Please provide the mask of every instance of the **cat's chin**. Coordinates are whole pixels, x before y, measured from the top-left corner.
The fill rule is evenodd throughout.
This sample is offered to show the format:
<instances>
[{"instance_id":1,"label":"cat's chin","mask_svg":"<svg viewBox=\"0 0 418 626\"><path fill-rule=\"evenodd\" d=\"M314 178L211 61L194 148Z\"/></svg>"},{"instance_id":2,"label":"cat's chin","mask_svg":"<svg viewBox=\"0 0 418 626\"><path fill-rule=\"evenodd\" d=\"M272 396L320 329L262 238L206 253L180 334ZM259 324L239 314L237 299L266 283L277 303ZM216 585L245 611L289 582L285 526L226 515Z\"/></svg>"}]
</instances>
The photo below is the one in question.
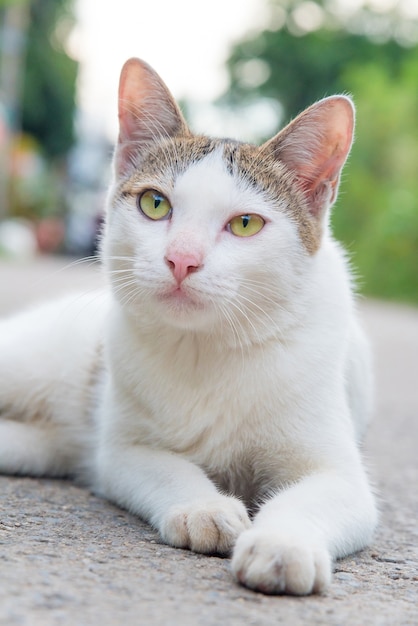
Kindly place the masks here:
<instances>
[{"instance_id":1,"label":"cat's chin","mask_svg":"<svg viewBox=\"0 0 418 626\"><path fill-rule=\"evenodd\" d=\"M159 310L169 324L181 328L197 329L202 329L206 327L211 317L207 304L195 296L188 293L182 289L178 288L159 295L157 299Z\"/></svg>"}]
</instances>

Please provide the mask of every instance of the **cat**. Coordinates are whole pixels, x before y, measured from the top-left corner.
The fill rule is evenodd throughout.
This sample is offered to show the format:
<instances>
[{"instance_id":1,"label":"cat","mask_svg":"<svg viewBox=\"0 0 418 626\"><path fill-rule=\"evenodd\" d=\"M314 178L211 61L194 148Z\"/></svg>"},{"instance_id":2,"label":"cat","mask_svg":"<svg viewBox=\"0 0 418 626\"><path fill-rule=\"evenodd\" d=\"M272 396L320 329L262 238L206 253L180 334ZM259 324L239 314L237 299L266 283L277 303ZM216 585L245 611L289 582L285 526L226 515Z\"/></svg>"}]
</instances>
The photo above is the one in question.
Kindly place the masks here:
<instances>
[{"instance_id":1,"label":"cat","mask_svg":"<svg viewBox=\"0 0 418 626\"><path fill-rule=\"evenodd\" d=\"M355 109L347 96L331 96L312 105L261 147L226 139L216 139L193 134L164 82L152 68L138 59L129 59L122 69L119 90L120 133L114 157L114 175L108 198L101 253L109 287L94 294L73 294L3 320L0 326L0 472L16 474L83 477L91 489L148 521L169 545L204 553L232 554L231 568L237 582L264 593L303 595L322 592L330 583L333 561L369 544L377 521L375 501L358 449L370 415L372 380L368 344L358 322L348 261L329 231L329 211L337 196L341 170L352 145Z\"/></svg>"}]
</instances>

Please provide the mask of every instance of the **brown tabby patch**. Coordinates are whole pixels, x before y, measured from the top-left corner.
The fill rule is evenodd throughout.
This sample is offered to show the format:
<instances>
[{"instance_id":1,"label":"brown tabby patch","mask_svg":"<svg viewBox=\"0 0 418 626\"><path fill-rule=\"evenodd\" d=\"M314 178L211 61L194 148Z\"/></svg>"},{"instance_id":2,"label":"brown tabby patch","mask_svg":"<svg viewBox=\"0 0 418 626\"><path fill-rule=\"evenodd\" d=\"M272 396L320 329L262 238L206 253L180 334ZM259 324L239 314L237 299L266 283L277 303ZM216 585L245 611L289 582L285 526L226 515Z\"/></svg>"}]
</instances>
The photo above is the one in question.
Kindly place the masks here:
<instances>
[{"instance_id":1,"label":"brown tabby patch","mask_svg":"<svg viewBox=\"0 0 418 626\"><path fill-rule=\"evenodd\" d=\"M319 249L321 238L321 227L319 221L310 213L306 199L296 180L295 175L279 160L259 147L230 140L211 139L205 136L191 136L177 137L152 144L148 150L142 149L132 169L132 175L121 183L118 192L122 195L130 195L148 187L166 189L173 186L178 175L184 172L192 163L196 163L218 148L223 149L223 157L230 174L239 177L266 195L269 202L279 210L285 210L297 227L302 242L309 254L313 254Z\"/></svg>"}]
</instances>

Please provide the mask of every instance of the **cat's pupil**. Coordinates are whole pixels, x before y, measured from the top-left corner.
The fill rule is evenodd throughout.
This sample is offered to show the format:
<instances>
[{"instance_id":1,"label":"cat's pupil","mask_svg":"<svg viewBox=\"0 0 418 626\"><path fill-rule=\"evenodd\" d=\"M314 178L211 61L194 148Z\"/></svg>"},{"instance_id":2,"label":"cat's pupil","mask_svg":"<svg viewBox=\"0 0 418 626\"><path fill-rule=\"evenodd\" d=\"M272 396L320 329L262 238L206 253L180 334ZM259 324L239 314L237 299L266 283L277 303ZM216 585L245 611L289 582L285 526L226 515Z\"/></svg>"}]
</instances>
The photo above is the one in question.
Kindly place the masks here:
<instances>
[{"instance_id":1,"label":"cat's pupil","mask_svg":"<svg viewBox=\"0 0 418 626\"><path fill-rule=\"evenodd\" d=\"M154 208L157 209L161 203L162 202L162 198L158 196L154 196Z\"/></svg>"},{"instance_id":2,"label":"cat's pupil","mask_svg":"<svg viewBox=\"0 0 418 626\"><path fill-rule=\"evenodd\" d=\"M250 219L249 215L244 215L246 216L242 216L242 225L245 229L247 227L250 221Z\"/></svg>"}]
</instances>

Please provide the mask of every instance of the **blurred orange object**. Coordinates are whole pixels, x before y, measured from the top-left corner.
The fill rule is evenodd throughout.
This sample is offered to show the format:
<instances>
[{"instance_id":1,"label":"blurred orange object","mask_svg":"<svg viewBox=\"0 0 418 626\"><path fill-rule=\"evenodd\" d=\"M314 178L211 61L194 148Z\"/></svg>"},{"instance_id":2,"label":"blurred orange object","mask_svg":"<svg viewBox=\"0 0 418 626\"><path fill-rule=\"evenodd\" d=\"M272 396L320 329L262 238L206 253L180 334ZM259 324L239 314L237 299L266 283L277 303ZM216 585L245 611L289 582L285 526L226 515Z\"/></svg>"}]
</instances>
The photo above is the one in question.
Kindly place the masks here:
<instances>
[{"instance_id":1,"label":"blurred orange object","mask_svg":"<svg viewBox=\"0 0 418 626\"><path fill-rule=\"evenodd\" d=\"M50 217L52 218L46 218L39 221L36 227L36 238L39 251L44 253L48 253L57 251L63 243L65 235L65 227L63 221L58 218Z\"/></svg>"}]
</instances>

